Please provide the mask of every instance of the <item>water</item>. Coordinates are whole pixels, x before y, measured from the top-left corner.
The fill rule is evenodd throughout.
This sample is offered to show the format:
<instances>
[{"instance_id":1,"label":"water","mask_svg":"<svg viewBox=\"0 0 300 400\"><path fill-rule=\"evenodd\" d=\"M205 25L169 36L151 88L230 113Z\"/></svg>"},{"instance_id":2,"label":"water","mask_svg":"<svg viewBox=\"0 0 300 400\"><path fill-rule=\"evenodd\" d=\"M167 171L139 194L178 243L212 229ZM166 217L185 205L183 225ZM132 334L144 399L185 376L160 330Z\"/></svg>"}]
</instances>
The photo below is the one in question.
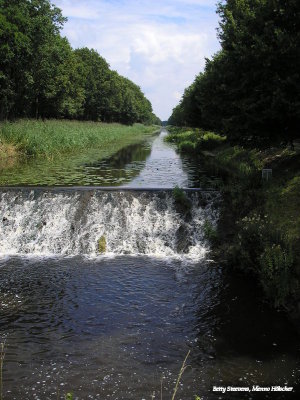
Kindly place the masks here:
<instances>
[{"instance_id":1,"label":"water","mask_svg":"<svg viewBox=\"0 0 300 400\"><path fill-rule=\"evenodd\" d=\"M53 186L118 186L141 187L173 187L177 185L181 187L199 187L200 183L207 174L199 168L199 163L184 157L180 158L172 144L165 143L164 139L167 134L167 130L162 130L160 134L151 137L141 143L128 146L111 155L106 155L105 150L92 149L62 157L58 157L51 161L42 159L30 159L13 167L2 170L0 176L0 185ZM210 187L211 178L205 183L204 187Z\"/></svg>"},{"instance_id":2,"label":"water","mask_svg":"<svg viewBox=\"0 0 300 400\"><path fill-rule=\"evenodd\" d=\"M212 385L295 385L299 380L299 341L288 322L282 315L271 311L254 299L251 289L238 279L229 281L220 267L209 263L196 263L183 271L178 262L168 263L163 260L142 256L129 257L125 256L89 260L79 256L70 258L36 258L12 257L0 263L1 276L0 287L2 302L0 324L2 337L6 337L6 352L4 372L4 399L52 399L63 398L63 393L74 391L77 399L149 399L154 391L156 399L160 399L160 383L162 378L164 398L170 398L181 365L186 354L190 350L189 367L183 375L177 399L194 399L195 394L201 394L202 399L235 398L285 399L289 397L272 393L268 396L246 395L221 396L212 393Z\"/></svg>"},{"instance_id":3,"label":"water","mask_svg":"<svg viewBox=\"0 0 300 400\"><path fill-rule=\"evenodd\" d=\"M142 187L195 186L206 173L193 161L179 158L173 147L163 143L163 131L160 136L140 145L124 149L113 156L91 162L82 159L76 168L67 162L64 172L58 166L45 182L43 176L30 180L30 174L15 177L14 184L31 183L73 184L123 186L128 189L102 190L67 188L3 188L0 192L0 339L6 343L3 377L3 399L8 400L64 399L67 392L73 391L76 399L161 399L161 384L164 400L171 398L181 364L189 350L188 366L181 380L176 399L194 399L197 394L202 400L229 399L299 399L300 367L300 352L299 337L285 316L272 310L261 301L262 295L252 281L226 274L226 269L211 260L210 247L205 237L205 226L213 227L217 224L220 195L216 192L186 192L191 204L190 212L175 204L171 190L133 190ZM294 393L213 393L214 386L294 385ZM102 235L106 240L106 255L100 255L98 241ZM69 166L72 174L66 179Z\"/></svg>"},{"instance_id":4,"label":"water","mask_svg":"<svg viewBox=\"0 0 300 400\"><path fill-rule=\"evenodd\" d=\"M194 182L189 182L188 174L183 167L183 163L184 163L174 149L172 145L165 143L163 139L167 136L167 131L163 130L157 139L155 139L152 145L150 156L146 159L144 167L138 176L131 181L128 186L133 187L173 187L177 185L181 187L188 187L193 186ZM186 165L189 163L185 159Z\"/></svg>"},{"instance_id":5,"label":"water","mask_svg":"<svg viewBox=\"0 0 300 400\"><path fill-rule=\"evenodd\" d=\"M129 191L73 190L56 189L52 190L10 189L0 195L0 206L2 213L2 220L0 224L0 255L10 255L31 254L44 256L57 255L84 255L94 257L98 255L99 239L104 235L106 242L106 253L112 255L127 254L131 255L142 254L161 257L181 258L195 260L203 259L208 249L204 236L203 225L209 222L213 227L216 223L218 213L216 200L220 198L220 194L205 192L201 193L191 192L187 194L191 202L191 210L186 214L178 212L172 193L167 191Z\"/></svg>"}]
</instances>

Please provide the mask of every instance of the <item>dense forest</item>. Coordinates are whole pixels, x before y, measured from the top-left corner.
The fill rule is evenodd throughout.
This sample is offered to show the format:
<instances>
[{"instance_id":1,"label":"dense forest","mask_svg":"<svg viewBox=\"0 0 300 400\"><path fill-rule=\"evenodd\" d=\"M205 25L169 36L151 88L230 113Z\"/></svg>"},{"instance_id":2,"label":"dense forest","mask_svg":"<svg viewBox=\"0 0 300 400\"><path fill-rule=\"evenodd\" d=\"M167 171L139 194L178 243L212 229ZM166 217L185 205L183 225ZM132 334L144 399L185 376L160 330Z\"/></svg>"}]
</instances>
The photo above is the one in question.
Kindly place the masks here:
<instances>
[{"instance_id":1,"label":"dense forest","mask_svg":"<svg viewBox=\"0 0 300 400\"><path fill-rule=\"evenodd\" d=\"M89 120L129 124L140 122L147 124L160 123L159 119L153 114L151 104L137 85L110 69L109 64L95 50L84 48L73 50L66 38L61 36L61 30L66 20L63 16L60 9L51 4L49 0L0 0L0 120L23 118L63 118Z\"/></svg>"},{"instance_id":2,"label":"dense forest","mask_svg":"<svg viewBox=\"0 0 300 400\"><path fill-rule=\"evenodd\" d=\"M293 144L293 140L300 137L299 125L300 121L300 0L229 0L219 2L217 10L220 17L220 25L218 33L222 49L210 59L206 59L205 71L197 76L194 81L185 91L179 105L174 110L168 122L173 125L205 128L226 135L231 143L252 147L267 147L271 144Z\"/></svg>"}]
</instances>

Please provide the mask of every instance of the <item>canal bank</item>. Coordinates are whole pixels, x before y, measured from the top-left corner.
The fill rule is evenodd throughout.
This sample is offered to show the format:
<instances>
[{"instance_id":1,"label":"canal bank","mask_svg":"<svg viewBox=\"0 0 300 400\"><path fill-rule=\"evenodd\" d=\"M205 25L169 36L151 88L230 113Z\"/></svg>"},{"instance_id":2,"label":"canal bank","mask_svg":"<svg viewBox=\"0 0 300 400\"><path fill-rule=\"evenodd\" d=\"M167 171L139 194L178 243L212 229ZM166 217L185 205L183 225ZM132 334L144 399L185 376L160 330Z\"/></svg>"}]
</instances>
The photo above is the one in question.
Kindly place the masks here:
<instances>
[{"instance_id":1,"label":"canal bank","mask_svg":"<svg viewBox=\"0 0 300 400\"><path fill-rule=\"evenodd\" d=\"M186 191L191 204L191 220L187 222L177 211L171 191L82 189L12 188L1 191L0 208L4 217L0 225L0 292L1 296L0 335L6 346L4 370L4 395L7 400L41 398L57 399L57 387L62 400L67 392L74 392L75 398L108 399L128 398L136 400L149 397L160 398L162 380L163 396L168 399L173 393L180 365L190 350L189 365L182 378L178 393L181 399L193 399L197 395L206 400L216 400L220 394L213 392L213 386L223 384L227 386L269 386L275 384L293 386L293 394L298 393L300 378L300 353L298 335L283 313L279 313L262 303L256 285L236 275L231 274L213 259L203 226L209 222L213 228L218 217L219 199L218 193ZM232 393L232 399L260 399L260 393ZM185 226L186 248L178 247L178 235L181 225ZM106 238L106 253L102 256L97 250L97 242L104 234ZM276 393L276 399L285 399L284 394Z\"/></svg>"},{"instance_id":2,"label":"canal bank","mask_svg":"<svg viewBox=\"0 0 300 400\"><path fill-rule=\"evenodd\" d=\"M273 148L265 150L245 149L239 146L231 147L222 140L215 139L213 134L207 134L201 130L175 129L171 137L183 154L189 149L208 176L214 176L213 185L222 192L223 202L220 211L220 218L217 231L211 235L211 241L214 246L214 251L229 267L254 278L263 289L264 297L273 307L285 310L299 329L300 315L300 221L299 217L300 173L300 154L298 149L280 148ZM264 179L262 170L269 169L272 174L268 180ZM186 139L193 137L193 141L189 144ZM206 135L210 138L210 143L204 139ZM201 186L201 176L199 182Z\"/></svg>"},{"instance_id":3,"label":"canal bank","mask_svg":"<svg viewBox=\"0 0 300 400\"><path fill-rule=\"evenodd\" d=\"M2 217L0 224L0 290L1 298L0 329L1 341L6 343L3 386L5 399L64 399L67 392L74 392L74 399L121 399L162 398L171 398L183 360L190 350L188 365L178 388L178 398L193 400L197 394L204 400L217 400L221 394L213 391L213 386L261 386L286 385L293 386L293 395L299 395L300 371L299 337L285 315L262 303L260 292L254 282L231 273L213 256L210 243L219 217L220 195L216 190L185 190L190 205L189 216L179 211L171 186L200 186L210 188L219 180L216 175L207 173L203 165L178 154L174 145L163 142L168 132L163 132L144 144L146 148L130 148L104 160L82 164L82 176L90 176L91 185L84 187L38 187L30 186L0 189L0 206ZM230 393L232 399L261 399L261 393ZM100 254L98 242L105 236L106 254ZM113 185L104 189L94 184L100 180ZM285 393L276 393L276 399L286 400Z\"/></svg>"}]
</instances>

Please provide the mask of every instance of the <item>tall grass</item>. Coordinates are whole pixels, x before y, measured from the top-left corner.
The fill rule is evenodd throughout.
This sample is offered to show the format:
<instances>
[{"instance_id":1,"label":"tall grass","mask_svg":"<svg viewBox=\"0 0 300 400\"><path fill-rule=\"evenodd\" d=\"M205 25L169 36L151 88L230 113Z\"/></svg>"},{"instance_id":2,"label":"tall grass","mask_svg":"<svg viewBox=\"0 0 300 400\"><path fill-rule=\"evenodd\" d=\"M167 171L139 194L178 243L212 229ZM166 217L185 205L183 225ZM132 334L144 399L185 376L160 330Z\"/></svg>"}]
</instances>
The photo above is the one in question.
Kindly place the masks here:
<instances>
[{"instance_id":1,"label":"tall grass","mask_svg":"<svg viewBox=\"0 0 300 400\"><path fill-rule=\"evenodd\" d=\"M148 133L155 131L155 126L147 126L140 124L135 124L132 126L127 126L119 124L108 124L96 122L87 122L60 120L49 120L45 121L29 120L20 120L15 122L5 122L0 125L0 139L2 143L7 143L13 145L20 152L26 155L33 156L45 156L48 158L61 154L73 151L91 148L103 148L114 143L125 142L131 139L143 138Z\"/></svg>"},{"instance_id":2,"label":"tall grass","mask_svg":"<svg viewBox=\"0 0 300 400\"><path fill-rule=\"evenodd\" d=\"M188 365L186 363L190 353L190 350L189 350L184 360L179 372L176 383L172 397L172 399L170 400L175 400L175 397L177 393L180 381L183 374Z\"/></svg>"},{"instance_id":3,"label":"tall grass","mask_svg":"<svg viewBox=\"0 0 300 400\"><path fill-rule=\"evenodd\" d=\"M192 153L197 154L203 150L211 150L223 144L226 140L226 136L221 136L212 132L205 131L201 129L197 128L183 128L171 127L169 129L170 133L165 140L176 144L179 152L184 153Z\"/></svg>"}]
</instances>

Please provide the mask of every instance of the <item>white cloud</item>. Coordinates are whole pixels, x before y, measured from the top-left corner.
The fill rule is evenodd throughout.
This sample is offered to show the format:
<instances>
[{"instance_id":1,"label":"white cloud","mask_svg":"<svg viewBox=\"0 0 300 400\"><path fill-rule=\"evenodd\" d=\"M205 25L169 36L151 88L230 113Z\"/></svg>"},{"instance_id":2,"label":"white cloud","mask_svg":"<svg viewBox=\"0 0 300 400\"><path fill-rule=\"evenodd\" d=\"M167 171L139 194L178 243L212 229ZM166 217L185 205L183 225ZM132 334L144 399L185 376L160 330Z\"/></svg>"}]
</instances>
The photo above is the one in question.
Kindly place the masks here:
<instances>
[{"instance_id":1,"label":"white cloud","mask_svg":"<svg viewBox=\"0 0 300 400\"><path fill-rule=\"evenodd\" d=\"M54 0L57 6L63 9L63 13L69 20L66 24L63 32L69 39L73 47L81 47L85 46L96 49L108 61L112 68L131 79L140 86L153 105L154 111L160 118L166 119L170 116L172 109L178 102L185 88L204 67L204 58L212 55L219 48L216 36L217 18L215 14L215 0L205 0L142 0L138 2L133 0L76 0Z\"/></svg>"}]
</instances>

